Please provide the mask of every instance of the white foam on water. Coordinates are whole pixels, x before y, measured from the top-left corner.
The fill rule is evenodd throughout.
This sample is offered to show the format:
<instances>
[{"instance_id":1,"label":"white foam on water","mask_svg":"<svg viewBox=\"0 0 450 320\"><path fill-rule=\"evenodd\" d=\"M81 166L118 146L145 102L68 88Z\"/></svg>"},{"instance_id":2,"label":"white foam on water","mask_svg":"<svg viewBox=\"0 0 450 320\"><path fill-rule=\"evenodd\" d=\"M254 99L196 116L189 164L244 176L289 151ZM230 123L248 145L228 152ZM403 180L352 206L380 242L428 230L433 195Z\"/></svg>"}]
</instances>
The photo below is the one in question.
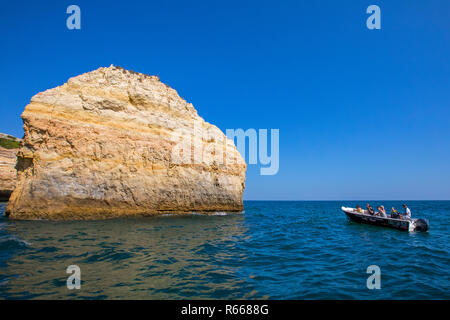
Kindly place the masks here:
<instances>
[{"instance_id":1,"label":"white foam on water","mask_svg":"<svg viewBox=\"0 0 450 320\"><path fill-rule=\"evenodd\" d=\"M215 212L210 215L219 216L224 216L229 214L230 213L222 212Z\"/></svg>"},{"instance_id":2,"label":"white foam on water","mask_svg":"<svg viewBox=\"0 0 450 320\"><path fill-rule=\"evenodd\" d=\"M190 216L223 216L239 214L242 214L246 211L236 212L223 212L219 211L215 212L198 212L192 211L194 212L184 213L167 213L158 215L158 217L163 217Z\"/></svg>"}]
</instances>

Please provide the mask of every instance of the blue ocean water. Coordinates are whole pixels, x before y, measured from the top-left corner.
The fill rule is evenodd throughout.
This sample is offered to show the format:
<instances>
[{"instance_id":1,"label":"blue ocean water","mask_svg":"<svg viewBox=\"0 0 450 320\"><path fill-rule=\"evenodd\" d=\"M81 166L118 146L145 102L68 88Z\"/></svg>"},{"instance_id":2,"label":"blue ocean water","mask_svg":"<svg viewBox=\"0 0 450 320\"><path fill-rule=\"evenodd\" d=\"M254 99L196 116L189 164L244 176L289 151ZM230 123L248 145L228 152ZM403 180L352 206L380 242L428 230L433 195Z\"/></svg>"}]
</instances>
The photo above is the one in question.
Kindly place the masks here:
<instances>
[{"instance_id":1,"label":"blue ocean water","mask_svg":"<svg viewBox=\"0 0 450 320\"><path fill-rule=\"evenodd\" d=\"M408 201L414 217L427 218L430 222L430 231L425 233L412 233L349 222L340 210L340 206L355 206L357 202L348 201L306 202L284 202L246 201L244 214L188 215L184 216L168 215L159 217L94 221L13 221L4 217L0 218L0 298L9 299L69 299L78 298L111 299L380 299L450 299L450 273L449 236L450 226L450 201ZM70 265L78 265L81 270L81 290L68 290L66 268ZM369 290L365 284L369 276L366 272L369 265L378 265L381 270L381 289ZM393 201L372 202L373 207L382 203L388 208L392 206L400 207L401 203ZM5 204L0 203L0 212L4 212Z\"/></svg>"}]
</instances>

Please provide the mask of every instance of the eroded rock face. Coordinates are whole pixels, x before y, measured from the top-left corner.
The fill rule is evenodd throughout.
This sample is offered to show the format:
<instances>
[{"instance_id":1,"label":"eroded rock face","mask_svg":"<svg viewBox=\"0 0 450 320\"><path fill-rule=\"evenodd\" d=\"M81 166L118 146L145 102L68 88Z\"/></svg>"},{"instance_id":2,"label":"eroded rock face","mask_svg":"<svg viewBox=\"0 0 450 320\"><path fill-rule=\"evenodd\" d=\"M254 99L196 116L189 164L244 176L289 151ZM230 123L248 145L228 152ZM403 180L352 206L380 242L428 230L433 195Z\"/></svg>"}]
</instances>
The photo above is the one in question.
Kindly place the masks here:
<instances>
[{"instance_id":1,"label":"eroded rock face","mask_svg":"<svg viewBox=\"0 0 450 320\"><path fill-rule=\"evenodd\" d=\"M16 156L17 149L7 149L0 146L0 201L7 201L11 194L14 189L16 182L16 171L14 167L15 166Z\"/></svg>"},{"instance_id":2,"label":"eroded rock face","mask_svg":"<svg viewBox=\"0 0 450 320\"><path fill-rule=\"evenodd\" d=\"M151 215L170 212L185 213L190 212L239 211L243 209L242 197L244 188L246 164L230 140L216 127L204 121L191 104L182 99L175 90L164 84L155 76L149 76L111 66L103 68L69 79L66 84L35 95L22 115L25 133L22 145L17 155L18 182L6 209L6 214L16 219L92 219L140 215Z\"/></svg>"},{"instance_id":3,"label":"eroded rock face","mask_svg":"<svg viewBox=\"0 0 450 320\"><path fill-rule=\"evenodd\" d=\"M0 138L2 141L9 142L2 145L0 145L0 201L7 201L14 189L16 184L16 171L15 167L16 159L16 154L18 150L14 142L18 144L20 140L14 137L3 134L0 134Z\"/></svg>"}]
</instances>

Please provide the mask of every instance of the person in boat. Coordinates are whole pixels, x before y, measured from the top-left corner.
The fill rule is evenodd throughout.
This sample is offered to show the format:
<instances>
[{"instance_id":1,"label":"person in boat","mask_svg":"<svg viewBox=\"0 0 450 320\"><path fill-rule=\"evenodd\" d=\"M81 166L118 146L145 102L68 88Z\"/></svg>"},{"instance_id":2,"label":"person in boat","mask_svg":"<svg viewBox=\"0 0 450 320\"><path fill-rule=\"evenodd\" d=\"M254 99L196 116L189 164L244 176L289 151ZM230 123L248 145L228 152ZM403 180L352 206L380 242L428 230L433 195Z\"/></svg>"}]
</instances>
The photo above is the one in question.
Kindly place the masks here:
<instances>
[{"instance_id":1,"label":"person in boat","mask_svg":"<svg viewBox=\"0 0 450 320\"><path fill-rule=\"evenodd\" d=\"M368 214L372 215L376 214L375 213L373 209L370 205L371 204L367 204L366 206Z\"/></svg>"},{"instance_id":2,"label":"person in boat","mask_svg":"<svg viewBox=\"0 0 450 320\"><path fill-rule=\"evenodd\" d=\"M378 210L379 210L379 216L386 218L387 217L386 212L386 211L383 205L381 205Z\"/></svg>"},{"instance_id":3,"label":"person in boat","mask_svg":"<svg viewBox=\"0 0 450 320\"><path fill-rule=\"evenodd\" d=\"M406 204L403 204L403 207L405 210L403 218L405 219L409 219L410 221L411 217L411 212L409 208L408 208Z\"/></svg>"},{"instance_id":4,"label":"person in boat","mask_svg":"<svg viewBox=\"0 0 450 320\"><path fill-rule=\"evenodd\" d=\"M379 206L376 207L377 210L374 215L377 216L381 216L381 207Z\"/></svg>"},{"instance_id":5,"label":"person in boat","mask_svg":"<svg viewBox=\"0 0 450 320\"><path fill-rule=\"evenodd\" d=\"M362 208L358 205L357 204L356 209L355 211L359 213L363 213L363 212Z\"/></svg>"},{"instance_id":6,"label":"person in boat","mask_svg":"<svg viewBox=\"0 0 450 320\"><path fill-rule=\"evenodd\" d=\"M400 215L398 211L393 207L391 209L391 218L400 218Z\"/></svg>"}]
</instances>

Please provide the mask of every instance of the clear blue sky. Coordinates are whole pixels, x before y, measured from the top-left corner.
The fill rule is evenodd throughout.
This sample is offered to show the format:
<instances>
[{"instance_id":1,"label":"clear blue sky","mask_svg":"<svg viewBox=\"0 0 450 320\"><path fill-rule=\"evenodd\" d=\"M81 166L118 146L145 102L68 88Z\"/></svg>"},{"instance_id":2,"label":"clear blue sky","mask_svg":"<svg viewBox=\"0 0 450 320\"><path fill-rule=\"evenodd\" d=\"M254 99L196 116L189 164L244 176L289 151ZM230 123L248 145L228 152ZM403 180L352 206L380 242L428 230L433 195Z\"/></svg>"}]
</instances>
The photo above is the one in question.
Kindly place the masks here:
<instances>
[{"instance_id":1,"label":"clear blue sky","mask_svg":"<svg viewBox=\"0 0 450 320\"><path fill-rule=\"evenodd\" d=\"M69 77L112 64L151 75L156 74L196 107L202 117L221 128L280 128L280 172L274 176L260 176L258 165L248 167L245 199L303 200L319 199L450 199L450 1L361 1L357 0L337 1L161 1L82 1L69 1L3 1L0 8L0 108L0 131L19 136L23 134L20 115L32 96L41 91L63 84ZM66 7L72 4L80 5L82 15L81 30L66 29ZM371 3L381 7L381 30L367 30L365 10Z\"/></svg>"}]
</instances>

